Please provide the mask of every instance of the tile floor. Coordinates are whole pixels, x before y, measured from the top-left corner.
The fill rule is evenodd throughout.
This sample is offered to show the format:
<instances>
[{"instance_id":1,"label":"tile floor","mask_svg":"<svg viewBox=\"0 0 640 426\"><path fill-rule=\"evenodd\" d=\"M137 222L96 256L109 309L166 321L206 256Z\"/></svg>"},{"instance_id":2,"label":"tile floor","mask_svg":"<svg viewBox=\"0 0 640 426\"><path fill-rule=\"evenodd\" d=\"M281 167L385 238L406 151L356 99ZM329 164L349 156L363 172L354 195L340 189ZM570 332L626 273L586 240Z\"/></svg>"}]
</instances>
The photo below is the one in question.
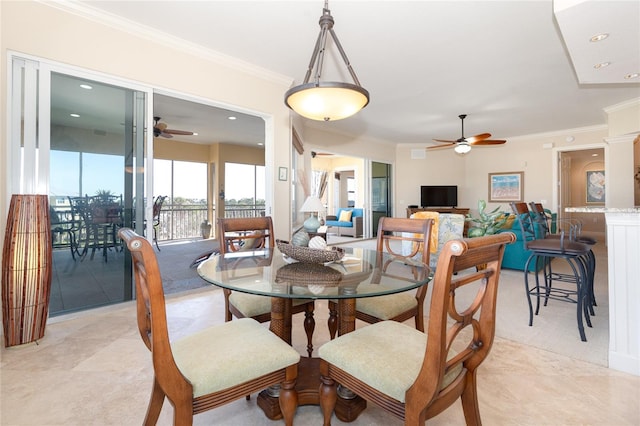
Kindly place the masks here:
<instances>
[{"instance_id":1,"label":"tile floor","mask_svg":"<svg viewBox=\"0 0 640 426\"><path fill-rule=\"evenodd\" d=\"M587 330L588 343L579 341L570 305L559 303L544 308L531 327L522 324L521 272L503 271L499 298L497 335L490 355L479 371L478 380L480 407L484 423L488 425L640 425L640 377L615 371L598 364L601 356L587 363L591 352L604 353L606 366L607 318L606 287L600 290L599 305L593 328ZM89 311L73 313L52 318L48 324L45 337L39 343L0 349L0 425L139 425L143 419L151 387L152 369L149 353L137 333L134 302L126 302ZM172 338L178 338L212 324L224 322L222 291L211 286L167 296L169 325ZM282 424L266 419L256 405L254 394L250 401L239 400L195 417L195 425L261 425ZM399 425L403 423L372 404L353 424L362 425ZM317 347L328 339L326 302L318 302L316 309L316 328L313 344ZM295 420L297 425L320 425L323 419L317 406L305 406L298 409ZM429 422L433 425L464 425L462 408L457 404ZM295 316L293 343L302 355L306 352L302 316ZM172 424L172 407L166 402L158 424ZM600 273L606 274L606 250L599 260ZM333 425L344 424L334 417Z\"/></svg>"}]
</instances>

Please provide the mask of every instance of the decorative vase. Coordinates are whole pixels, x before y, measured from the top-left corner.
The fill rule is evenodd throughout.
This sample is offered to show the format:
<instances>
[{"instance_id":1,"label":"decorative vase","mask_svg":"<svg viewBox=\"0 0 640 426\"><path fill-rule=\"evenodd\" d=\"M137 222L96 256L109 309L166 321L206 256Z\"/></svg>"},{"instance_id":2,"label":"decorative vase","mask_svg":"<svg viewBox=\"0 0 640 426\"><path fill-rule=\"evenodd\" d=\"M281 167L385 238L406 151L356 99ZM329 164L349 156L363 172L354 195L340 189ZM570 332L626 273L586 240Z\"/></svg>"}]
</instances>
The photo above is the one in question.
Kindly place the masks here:
<instances>
[{"instance_id":1,"label":"decorative vase","mask_svg":"<svg viewBox=\"0 0 640 426\"><path fill-rule=\"evenodd\" d=\"M321 225L320 221L318 220L317 216L316 216L312 214L309 218L305 220L303 226L305 230L305 231L313 233L317 232L318 229Z\"/></svg>"},{"instance_id":2,"label":"decorative vase","mask_svg":"<svg viewBox=\"0 0 640 426\"><path fill-rule=\"evenodd\" d=\"M209 239L211 234L212 225L208 220L204 220L206 221L203 221L200 227L201 229L201 234L203 239Z\"/></svg>"},{"instance_id":3,"label":"decorative vase","mask_svg":"<svg viewBox=\"0 0 640 426\"><path fill-rule=\"evenodd\" d=\"M13 195L10 204L2 256L2 303L4 342L6 347L23 344L38 340L44 336L48 314L52 274L52 243L48 197L44 195Z\"/></svg>"},{"instance_id":4,"label":"decorative vase","mask_svg":"<svg viewBox=\"0 0 640 426\"><path fill-rule=\"evenodd\" d=\"M310 240L310 236L304 231L302 230L293 235L292 239L291 244L295 246L307 247Z\"/></svg>"}]
</instances>

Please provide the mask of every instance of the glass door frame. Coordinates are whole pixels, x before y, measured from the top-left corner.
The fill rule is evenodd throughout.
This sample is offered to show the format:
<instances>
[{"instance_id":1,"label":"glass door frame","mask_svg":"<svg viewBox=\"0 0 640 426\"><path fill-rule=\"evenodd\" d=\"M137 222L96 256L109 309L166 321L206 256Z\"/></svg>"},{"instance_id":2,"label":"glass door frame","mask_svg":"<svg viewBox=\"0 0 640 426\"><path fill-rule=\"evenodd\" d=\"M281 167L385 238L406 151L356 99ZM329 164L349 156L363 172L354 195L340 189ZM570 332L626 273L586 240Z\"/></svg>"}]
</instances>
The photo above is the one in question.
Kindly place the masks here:
<instances>
[{"instance_id":1,"label":"glass door frame","mask_svg":"<svg viewBox=\"0 0 640 426\"><path fill-rule=\"evenodd\" d=\"M125 158L126 166L133 166L133 158L127 159L127 152L133 152L140 160L133 171L138 177L133 188L133 177L124 178L129 181L129 188L124 191L134 191L138 205L145 205L145 209L136 209L136 217L132 219L138 224L135 230L141 234L146 222L146 236L150 239L153 234L152 216L153 202L144 203L144 197L150 198L153 193L153 142L152 133L146 130L153 128L153 91L152 87L95 72L16 52L9 51L7 73L9 93L8 98L10 103L7 112L7 136L8 134L6 170L7 182L7 198L16 193L32 193L49 195L51 126L51 73L58 73L81 79L86 79L128 90L132 93L125 109L129 117L136 117L136 122L127 119L125 124L133 138L128 137L125 141ZM135 298L131 274L126 274L123 284L126 301ZM125 270L131 270L131 258L125 255ZM133 202L132 196L128 203ZM140 133L137 129L143 129Z\"/></svg>"},{"instance_id":2,"label":"glass door frame","mask_svg":"<svg viewBox=\"0 0 640 426\"><path fill-rule=\"evenodd\" d=\"M153 128L153 88L148 86L104 74L62 64L22 53L9 51L9 65L7 69L8 81L13 83L8 97L11 103L7 112L9 141L7 148L6 174L9 178L7 184L7 198L16 193L35 193L48 194L50 166L49 162L50 142L50 89L52 72L88 79L143 93L146 98L146 110L144 117L143 148L139 147L136 153L136 158L144 158L143 170L138 166L136 171L144 173L143 179L139 180L144 187L136 188L136 194L153 194L153 139L147 129ZM21 120L19 99L15 99L14 95L18 89L14 75L16 71L14 64L20 62L27 62L31 80L37 84L37 90L27 83L24 89L27 95L26 103L33 102L38 108L24 109L25 132L25 143L24 164L21 154L21 147L10 141L20 141ZM142 219L147 224L146 235L152 235L152 203L147 203ZM37 134L27 125L37 123ZM38 101L29 101L33 97Z\"/></svg>"}]
</instances>

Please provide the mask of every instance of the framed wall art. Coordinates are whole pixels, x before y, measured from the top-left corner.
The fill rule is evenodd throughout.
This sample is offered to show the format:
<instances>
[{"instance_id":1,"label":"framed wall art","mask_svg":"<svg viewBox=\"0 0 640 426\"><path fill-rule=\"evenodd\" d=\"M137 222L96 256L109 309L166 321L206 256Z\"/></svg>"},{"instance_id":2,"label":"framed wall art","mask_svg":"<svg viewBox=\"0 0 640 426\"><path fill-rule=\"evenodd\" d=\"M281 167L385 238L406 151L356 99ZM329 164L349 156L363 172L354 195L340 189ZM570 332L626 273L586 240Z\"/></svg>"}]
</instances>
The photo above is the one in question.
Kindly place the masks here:
<instances>
[{"instance_id":1,"label":"framed wall art","mask_svg":"<svg viewBox=\"0 0 640 426\"><path fill-rule=\"evenodd\" d=\"M594 171L586 171L586 203L597 203L604 204L606 199L605 182L605 170L598 170Z\"/></svg>"},{"instance_id":2,"label":"framed wall art","mask_svg":"<svg viewBox=\"0 0 640 426\"><path fill-rule=\"evenodd\" d=\"M488 198L489 202L522 202L524 198L523 194L524 188L524 172L502 172L498 173L489 173L488 177L489 189L489 194Z\"/></svg>"}]
</instances>

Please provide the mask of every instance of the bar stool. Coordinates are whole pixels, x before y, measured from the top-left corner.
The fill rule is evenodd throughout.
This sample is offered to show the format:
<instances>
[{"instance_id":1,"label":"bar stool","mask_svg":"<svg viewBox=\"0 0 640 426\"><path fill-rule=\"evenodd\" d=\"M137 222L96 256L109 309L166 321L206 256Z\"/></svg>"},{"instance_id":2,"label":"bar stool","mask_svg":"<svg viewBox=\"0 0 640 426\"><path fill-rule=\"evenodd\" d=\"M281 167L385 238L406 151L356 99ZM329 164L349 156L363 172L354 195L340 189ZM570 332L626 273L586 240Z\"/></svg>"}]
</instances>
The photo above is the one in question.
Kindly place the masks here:
<instances>
[{"instance_id":1,"label":"bar stool","mask_svg":"<svg viewBox=\"0 0 640 426\"><path fill-rule=\"evenodd\" d=\"M578 221L564 219L563 222L567 222L569 226L569 238L570 240L585 244L589 247L589 251L587 255L588 279L588 295L590 300L588 307L591 315L595 315L593 307L597 305L594 290L594 282L596 262L595 255L592 248L597 242L594 238L581 235L582 224ZM561 234L551 234L548 218L541 203L530 202L529 205L531 210L545 233L545 238L560 238Z\"/></svg>"},{"instance_id":2,"label":"bar stool","mask_svg":"<svg viewBox=\"0 0 640 426\"><path fill-rule=\"evenodd\" d=\"M533 221L536 215L531 213L526 203L518 203L512 202L510 204L519 224L526 249L532 252L526 262L524 270L525 286L529 310L529 325L532 326L534 312L531 298L534 294L536 298L536 305L535 314L538 315L540 306L541 289L544 295L546 305L549 299L558 300L577 304L576 316L579 333L582 341L587 341L584 330L583 317L588 326L591 327L589 307L590 303L588 256L590 249L588 245L570 240L563 231L558 238L546 238L537 221ZM540 262L536 266L543 265L544 277L544 285L541 285L539 277L539 268L535 268L536 285L530 288L528 272L531 261ZM572 270L572 274L562 274L554 273L551 268L551 261L556 258L565 259ZM559 286L553 286L553 281L575 284L575 289Z\"/></svg>"}]
</instances>

